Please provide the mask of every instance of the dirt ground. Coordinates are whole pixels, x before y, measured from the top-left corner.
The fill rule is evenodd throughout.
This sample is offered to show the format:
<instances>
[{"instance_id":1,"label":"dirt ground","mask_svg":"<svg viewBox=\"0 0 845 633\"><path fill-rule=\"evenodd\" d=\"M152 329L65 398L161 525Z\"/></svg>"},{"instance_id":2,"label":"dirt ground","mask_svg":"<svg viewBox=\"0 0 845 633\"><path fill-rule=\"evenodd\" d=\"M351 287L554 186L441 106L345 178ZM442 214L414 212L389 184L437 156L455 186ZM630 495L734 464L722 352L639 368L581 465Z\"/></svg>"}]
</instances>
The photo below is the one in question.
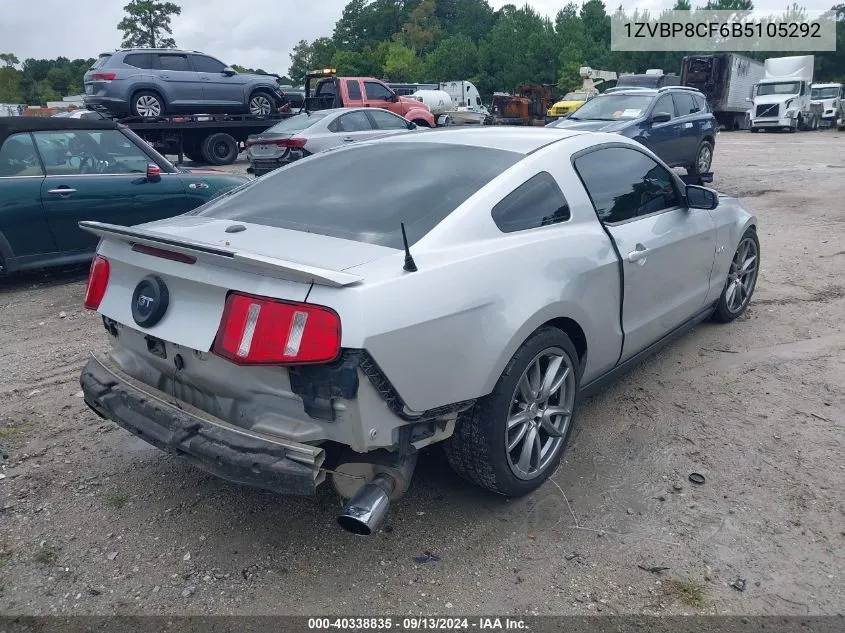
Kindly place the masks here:
<instances>
[{"instance_id":1,"label":"dirt ground","mask_svg":"<svg viewBox=\"0 0 845 633\"><path fill-rule=\"evenodd\" d=\"M369 539L349 535L334 525L340 501L329 488L314 498L287 498L224 483L156 450L88 411L79 395L78 371L89 353L106 347L100 318L81 309L86 270L33 274L0 282L0 439L7 454L0 481L0 612L8 614L421 614L828 614L845 610L845 307L845 135L834 131L794 134L722 133L717 141L714 186L741 199L758 214L763 263L756 293L746 317L729 325L704 324L584 405L562 468L536 494L511 502L475 489L454 476L436 450L421 459L410 493L392 508L385 529ZM694 486L687 478L694 471L705 475L706 483ZM424 564L413 561L426 551L440 558Z\"/></svg>"}]
</instances>

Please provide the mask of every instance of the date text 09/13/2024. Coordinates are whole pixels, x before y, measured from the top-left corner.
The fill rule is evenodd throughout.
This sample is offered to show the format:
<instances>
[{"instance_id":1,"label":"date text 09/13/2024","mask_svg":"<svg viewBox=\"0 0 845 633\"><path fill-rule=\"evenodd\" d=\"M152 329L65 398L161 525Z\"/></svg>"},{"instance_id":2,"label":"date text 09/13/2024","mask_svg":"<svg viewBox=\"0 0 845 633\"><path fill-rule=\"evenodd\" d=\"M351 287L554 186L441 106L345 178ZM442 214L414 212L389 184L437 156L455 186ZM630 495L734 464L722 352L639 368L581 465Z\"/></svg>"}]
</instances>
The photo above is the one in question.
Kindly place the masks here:
<instances>
[{"instance_id":1,"label":"date text 09/13/2024","mask_svg":"<svg viewBox=\"0 0 845 633\"><path fill-rule=\"evenodd\" d=\"M517 618L501 617L404 617L400 618L382 617L318 617L308 619L308 629L315 631L343 630L358 631L405 631L424 630L447 631L461 631L484 630L488 631L527 630L527 624L522 620Z\"/></svg>"}]
</instances>

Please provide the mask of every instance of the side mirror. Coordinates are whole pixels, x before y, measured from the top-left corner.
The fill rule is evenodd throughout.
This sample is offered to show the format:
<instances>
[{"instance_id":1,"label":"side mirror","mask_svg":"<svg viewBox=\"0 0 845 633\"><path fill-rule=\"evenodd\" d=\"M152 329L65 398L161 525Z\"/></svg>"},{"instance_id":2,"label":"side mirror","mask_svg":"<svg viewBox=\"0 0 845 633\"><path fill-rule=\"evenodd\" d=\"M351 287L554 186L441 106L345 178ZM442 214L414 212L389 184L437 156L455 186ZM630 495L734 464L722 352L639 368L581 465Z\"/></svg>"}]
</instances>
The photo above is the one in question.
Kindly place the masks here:
<instances>
[{"instance_id":1,"label":"side mirror","mask_svg":"<svg viewBox=\"0 0 845 633\"><path fill-rule=\"evenodd\" d=\"M686 185L685 195L688 208L692 208L712 210L718 206L718 197L716 192L707 188L695 185Z\"/></svg>"},{"instance_id":2,"label":"side mirror","mask_svg":"<svg viewBox=\"0 0 845 633\"><path fill-rule=\"evenodd\" d=\"M146 175L148 182L157 182L161 180L161 168L155 163L150 162L147 166Z\"/></svg>"},{"instance_id":3,"label":"side mirror","mask_svg":"<svg viewBox=\"0 0 845 633\"><path fill-rule=\"evenodd\" d=\"M233 76L237 74L237 71L232 68L227 66L221 72L222 75L227 76Z\"/></svg>"},{"instance_id":4,"label":"side mirror","mask_svg":"<svg viewBox=\"0 0 845 633\"><path fill-rule=\"evenodd\" d=\"M418 126L412 121L409 121L407 126L409 130L413 130L417 129Z\"/></svg>"},{"instance_id":5,"label":"side mirror","mask_svg":"<svg viewBox=\"0 0 845 633\"><path fill-rule=\"evenodd\" d=\"M652 123L664 123L670 121L672 117L671 113L663 112L658 112L653 115L651 119Z\"/></svg>"}]
</instances>

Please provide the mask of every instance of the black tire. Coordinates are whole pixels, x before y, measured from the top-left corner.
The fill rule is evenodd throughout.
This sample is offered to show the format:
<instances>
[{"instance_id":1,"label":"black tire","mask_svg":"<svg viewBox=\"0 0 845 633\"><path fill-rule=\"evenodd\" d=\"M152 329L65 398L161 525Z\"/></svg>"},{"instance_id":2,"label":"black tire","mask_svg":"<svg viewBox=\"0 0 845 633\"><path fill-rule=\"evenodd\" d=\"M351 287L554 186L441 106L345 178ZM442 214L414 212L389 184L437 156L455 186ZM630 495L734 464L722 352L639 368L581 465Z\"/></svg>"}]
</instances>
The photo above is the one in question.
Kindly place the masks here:
<instances>
[{"instance_id":1,"label":"black tire","mask_svg":"<svg viewBox=\"0 0 845 633\"><path fill-rule=\"evenodd\" d=\"M751 127L749 128L751 133L757 133L761 130L759 128Z\"/></svg>"},{"instance_id":2,"label":"black tire","mask_svg":"<svg viewBox=\"0 0 845 633\"><path fill-rule=\"evenodd\" d=\"M277 107L276 101L272 94L264 90L257 90L251 94L247 105L250 114L257 116L266 116L274 113ZM262 111L257 111L259 109Z\"/></svg>"},{"instance_id":3,"label":"black tire","mask_svg":"<svg viewBox=\"0 0 845 633\"><path fill-rule=\"evenodd\" d=\"M575 420L581 371L577 351L568 336L556 327L542 327L529 337L514 355L491 393L478 401L472 409L462 415L458 422L454 433L444 444L445 453L452 467L460 476L485 489L507 496L515 497L527 494L539 487L558 467ZM547 460L530 479L517 477L505 444L508 439L507 422L516 401L520 380L536 358L546 350L563 353L571 369L570 376L564 383L570 416L562 436ZM529 429L523 436L528 439Z\"/></svg>"},{"instance_id":4,"label":"black tire","mask_svg":"<svg viewBox=\"0 0 845 633\"><path fill-rule=\"evenodd\" d=\"M733 321L745 312L747 308L754 291L759 273L760 251L759 241L756 232L753 228L749 228L743 235L734 254L724 288L719 298L716 309L712 317L716 322L727 323ZM746 241L750 241L756 251L753 274L750 283L742 286L742 293L746 293L740 306L731 306L732 296L730 292L731 285L734 281L737 265L737 258ZM739 291L735 288L734 292Z\"/></svg>"},{"instance_id":5,"label":"black tire","mask_svg":"<svg viewBox=\"0 0 845 633\"><path fill-rule=\"evenodd\" d=\"M237 142L231 135L224 133L216 133L207 137L202 144L202 155L206 162L212 165L226 165L234 163L238 156L239 152L239 147Z\"/></svg>"},{"instance_id":6,"label":"black tire","mask_svg":"<svg viewBox=\"0 0 845 633\"><path fill-rule=\"evenodd\" d=\"M139 91L133 95L130 104L131 114L135 116L142 116L149 117L164 116L166 113L166 106L163 98L157 93L153 91ZM144 107L151 108L154 112L155 108L154 103L158 103L158 113L148 111L144 114L142 114Z\"/></svg>"},{"instance_id":7,"label":"black tire","mask_svg":"<svg viewBox=\"0 0 845 633\"><path fill-rule=\"evenodd\" d=\"M696 153L695 161L692 166L688 168L688 174L696 175L703 173L708 173L712 167L713 153L714 148L712 143L708 141L702 141L699 146ZM706 167L702 164L706 161Z\"/></svg>"}]
</instances>

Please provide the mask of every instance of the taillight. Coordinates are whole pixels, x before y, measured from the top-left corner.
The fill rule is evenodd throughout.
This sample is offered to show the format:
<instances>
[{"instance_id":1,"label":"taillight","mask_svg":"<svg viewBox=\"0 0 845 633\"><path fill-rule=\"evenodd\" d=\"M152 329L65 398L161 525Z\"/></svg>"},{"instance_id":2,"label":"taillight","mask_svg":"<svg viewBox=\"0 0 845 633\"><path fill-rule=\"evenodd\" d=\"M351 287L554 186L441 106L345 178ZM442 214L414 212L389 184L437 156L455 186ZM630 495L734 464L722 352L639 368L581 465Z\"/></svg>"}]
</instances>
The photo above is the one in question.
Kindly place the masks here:
<instances>
[{"instance_id":1,"label":"taillight","mask_svg":"<svg viewBox=\"0 0 845 633\"><path fill-rule=\"evenodd\" d=\"M90 310L97 310L105 294L109 279L110 267L108 260L99 255L94 258L91 265L84 303L84 308Z\"/></svg>"},{"instance_id":2,"label":"taillight","mask_svg":"<svg viewBox=\"0 0 845 633\"><path fill-rule=\"evenodd\" d=\"M116 73L93 73L91 77L91 81L113 81L116 77Z\"/></svg>"},{"instance_id":3,"label":"taillight","mask_svg":"<svg viewBox=\"0 0 845 633\"><path fill-rule=\"evenodd\" d=\"M304 148L306 141L306 139L296 138L286 139L264 140L259 139L247 140L244 146L249 147L257 145L274 145L287 148L300 149Z\"/></svg>"},{"instance_id":4,"label":"taillight","mask_svg":"<svg viewBox=\"0 0 845 633\"><path fill-rule=\"evenodd\" d=\"M231 293L228 297L213 349L215 353L237 364L251 365L308 364L334 361L340 353L341 325L339 316L330 308L299 303L294 303L236 293Z\"/></svg>"}]
</instances>

